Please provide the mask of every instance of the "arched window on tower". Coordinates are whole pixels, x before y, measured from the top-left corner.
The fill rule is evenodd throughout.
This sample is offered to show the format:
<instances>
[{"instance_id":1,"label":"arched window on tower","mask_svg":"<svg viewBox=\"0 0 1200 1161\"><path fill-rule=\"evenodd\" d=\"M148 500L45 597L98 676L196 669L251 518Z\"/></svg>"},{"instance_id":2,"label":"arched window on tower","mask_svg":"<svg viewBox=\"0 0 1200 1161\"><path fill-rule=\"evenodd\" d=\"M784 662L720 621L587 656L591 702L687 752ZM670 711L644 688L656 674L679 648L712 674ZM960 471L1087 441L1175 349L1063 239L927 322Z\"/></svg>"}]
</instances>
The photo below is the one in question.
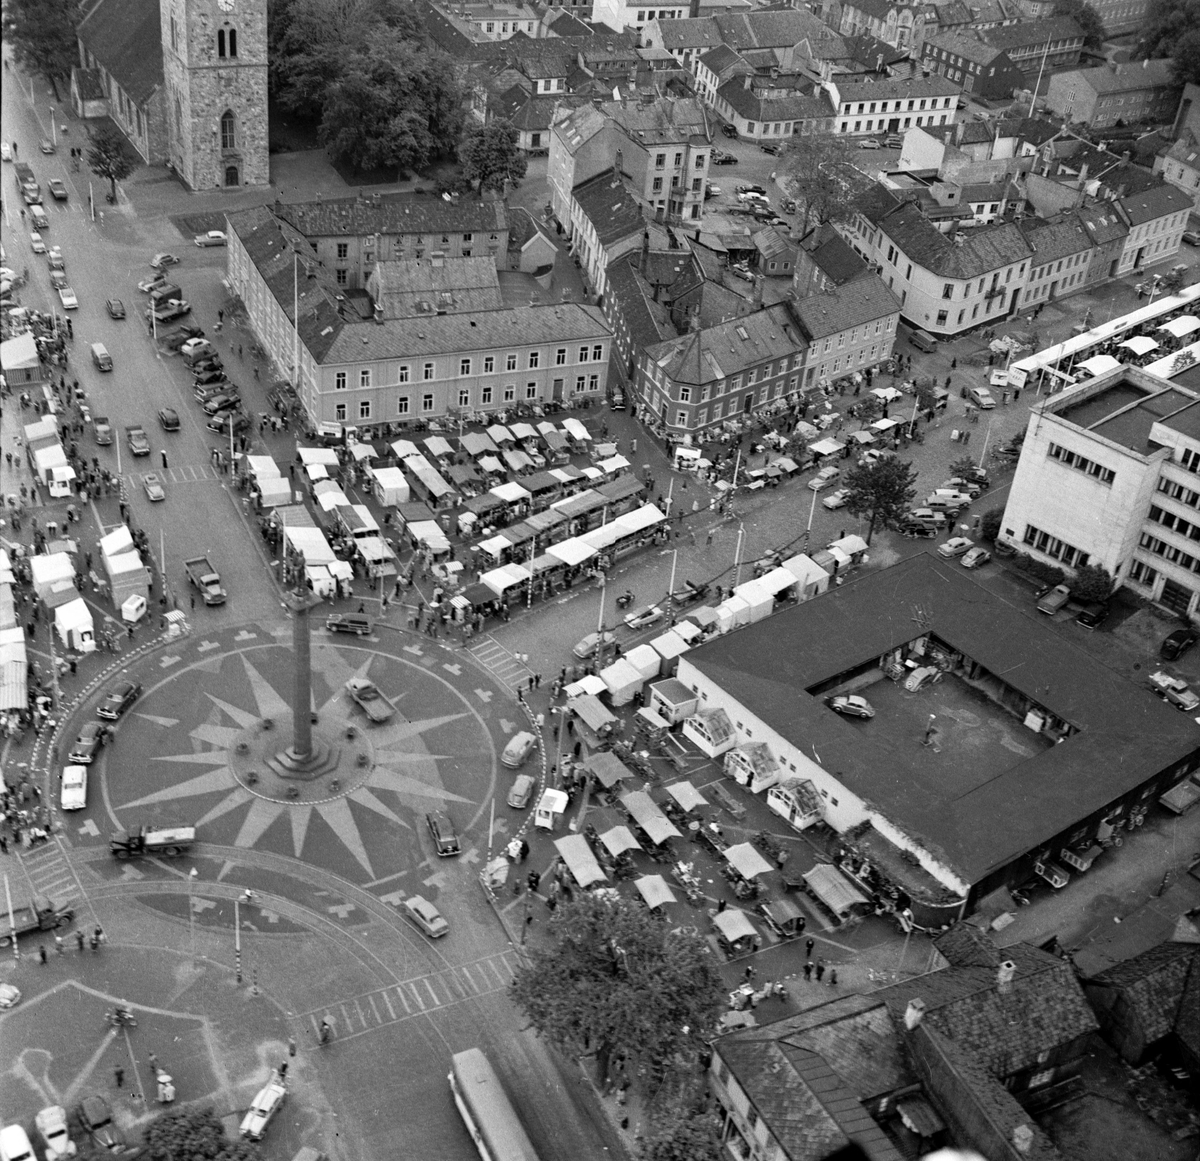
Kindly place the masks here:
<instances>
[{"instance_id":1,"label":"arched window on tower","mask_svg":"<svg viewBox=\"0 0 1200 1161\"><path fill-rule=\"evenodd\" d=\"M231 58L236 58L238 54L237 51L237 30L232 28L228 32L228 56Z\"/></svg>"},{"instance_id":2,"label":"arched window on tower","mask_svg":"<svg viewBox=\"0 0 1200 1161\"><path fill-rule=\"evenodd\" d=\"M218 57L222 58L226 57L226 35L224 29L219 29L217 33L217 45Z\"/></svg>"},{"instance_id":3,"label":"arched window on tower","mask_svg":"<svg viewBox=\"0 0 1200 1161\"><path fill-rule=\"evenodd\" d=\"M236 118L232 111L227 110L222 116L220 121L221 131L221 146L223 150L232 150L236 148Z\"/></svg>"}]
</instances>

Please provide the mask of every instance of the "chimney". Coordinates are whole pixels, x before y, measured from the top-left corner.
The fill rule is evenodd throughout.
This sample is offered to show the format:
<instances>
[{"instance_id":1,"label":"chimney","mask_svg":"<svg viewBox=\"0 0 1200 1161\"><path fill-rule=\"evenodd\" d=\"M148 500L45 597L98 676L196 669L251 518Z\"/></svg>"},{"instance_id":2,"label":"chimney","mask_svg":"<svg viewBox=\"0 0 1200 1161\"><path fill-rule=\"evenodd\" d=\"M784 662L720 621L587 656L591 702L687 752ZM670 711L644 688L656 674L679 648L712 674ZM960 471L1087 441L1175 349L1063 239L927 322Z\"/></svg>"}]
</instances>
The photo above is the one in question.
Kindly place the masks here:
<instances>
[{"instance_id":1,"label":"chimney","mask_svg":"<svg viewBox=\"0 0 1200 1161\"><path fill-rule=\"evenodd\" d=\"M1011 986L1016 970L1016 964L1010 960L1005 960L999 966L997 972L997 983L998 989L1001 994L1008 994L1011 990Z\"/></svg>"},{"instance_id":2,"label":"chimney","mask_svg":"<svg viewBox=\"0 0 1200 1161\"><path fill-rule=\"evenodd\" d=\"M699 332L702 328L700 314L700 308L699 304L695 304L691 309L689 321L689 330L693 332Z\"/></svg>"},{"instance_id":3,"label":"chimney","mask_svg":"<svg viewBox=\"0 0 1200 1161\"><path fill-rule=\"evenodd\" d=\"M1088 162L1082 163L1079 175L1079 188L1083 190L1086 184L1088 173Z\"/></svg>"},{"instance_id":4,"label":"chimney","mask_svg":"<svg viewBox=\"0 0 1200 1161\"><path fill-rule=\"evenodd\" d=\"M743 87L747 90L751 88L752 74L748 73L743 76Z\"/></svg>"},{"instance_id":5,"label":"chimney","mask_svg":"<svg viewBox=\"0 0 1200 1161\"><path fill-rule=\"evenodd\" d=\"M642 238L642 242L639 266L639 272L643 277L645 276L650 246L650 237L648 229L644 229Z\"/></svg>"},{"instance_id":6,"label":"chimney","mask_svg":"<svg viewBox=\"0 0 1200 1161\"><path fill-rule=\"evenodd\" d=\"M965 123L961 121L956 123L955 132L955 141L956 145L961 143L965 130Z\"/></svg>"},{"instance_id":7,"label":"chimney","mask_svg":"<svg viewBox=\"0 0 1200 1161\"><path fill-rule=\"evenodd\" d=\"M1014 1127L1012 1133L1012 1143L1017 1152L1021 1154L1028 1154L1031 1150L1034 1138L1032 1130L1028 1124L1023 1123Z\"/></svg>"},{"instance_id":8,"label":"chimney","mask_svg":"<svg viewBox=\"0 0 1200 1161\"><path fill-rule=\"evenodd\" d=\"M374 304L374 320L377 325L384 325L384 318L382 305L378 302Z\"/></svg>"},{"instance_id":9,"label":"chimney","mask_svg":"<svg viewBox=\"0 0 1200 1161\"><path fill-rule=\"evenodd\" d=\"M925 1002L918 996L909 1001L904 1018L906 1030L912 1031L921 1023L926 1007Z\"/></svg>"},{"instance_id":10,"label":"chimney","mask_svg":"<svg viewBox=\"0 0 1200 1161\"><path fill-rule=\"evenodd\" d=\"M756 307L761 307L763 302L763 293L765 280L762 274L756 274L754 278L752 301Z\"/></svg>"}]
</instances>

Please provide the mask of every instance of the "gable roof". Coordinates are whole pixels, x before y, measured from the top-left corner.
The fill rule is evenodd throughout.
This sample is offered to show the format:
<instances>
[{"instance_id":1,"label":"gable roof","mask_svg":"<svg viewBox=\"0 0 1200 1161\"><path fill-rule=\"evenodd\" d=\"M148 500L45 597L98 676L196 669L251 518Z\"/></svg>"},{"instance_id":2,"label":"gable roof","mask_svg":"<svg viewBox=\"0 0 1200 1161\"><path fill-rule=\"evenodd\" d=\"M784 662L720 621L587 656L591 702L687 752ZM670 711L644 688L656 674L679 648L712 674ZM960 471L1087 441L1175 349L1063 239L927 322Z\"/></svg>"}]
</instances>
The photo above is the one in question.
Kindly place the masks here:
<instances>
[{"instance_id":1,"label":"gable roof","mask_svg":"<svg viewBox=\"0 0 1200 1161\"><path fill-rule=\"evenodd\" d=\"M1166 182L1131 196L1119 199L1118 204L1128 217L1131 225L1136 226L1179 211L1188 211L1193 208L1193 199L1175 186Z\"/></svg>"},{"instance_id":2,"label":"gable roof","mask_svg":"<svg viewBox=\"0 0 1200 1161\"><path fill-rule=\"evenodd\" d=\"M495 261L490 257L449 257L438 260L433 259L380 261L371 275L373 293L385 319L415 317L442 311L480 311L501 309L503 303Z\"/></svg>"},{"instance_id":3,"label":"gable roof","mask_svg":"<svg viewBox=\"0 0 1200 1161\"><path fill-rule=\"evenodd\" d=\"M77 34L80 41L136 104L143 105L163 86L163 49L159 0L100 0L79 23Z\"/></svg>"},{"instance_id":4,"label":"gable roof","mask_svg":"<svg viewBox=\"0 0 1200 1161\"><path fill-rule=\"evenodd\" d=\"M736 113L750 120L761 121L812 121L832 118L835 112L824 92L808 95L796 92L781 96L768 96L755 86L747 88L741 77L734 77L719 87L718 94Z\"/></svg>"},{"instance_id":5,"label":"gable roof","mask_svg":"<svg viewBox=\"0 0 1200 1161\"><path fill-rule=\"evenodd\" d=\"M824 224L817 227L801 242L813 261L835 285L842 286L865 275L870 269L868 264L837 232L831 224Z\"/></svg>"},{"instance_id":6,"label":"gable roof","mask_svg":"<svg viewBox=\"0 0 1200 1161\"><path fill-rule=\"evenodd\" d=\"M1172 59L1154 59L1117 64L1114 68L1106 66L1080 70L1067 76L1075 77L1098 93L1110 94L1139 91L1149 88L1178 88L1174 75L1174 68Z\"/></svg>"},{"instance_id":7,"label":"gable roof","mask_svg":"<svg viewBox=\"0 0 1200 1161\"><path fill-rule=\"evenodd\" d=\"M667 50L708 48L723 43L721 31L712 17L701 17L659 21L656 26L663 45Z\"/></svg>"},{"instance_id":8,"label":"gable roof","mask_svg":"<svg viewBox=\"0 0 1200 1161\"><path fill-rule=\"evenodd\" d=\"M574 187L571 194L584 216L592 223L601 245L606 246L634 234L641 234L645 225L641 206L629 191L614 170L608 170Z\"/></svg>"},{"instance_id":9,"label":"gable roof","mask_svg":"<svg viewBox=\"0 0 1200 1161\"><path fill-rule=\"evenodd\" d=\"M483 200L467 196L453 203L436 196L408 193L381 194L377 203L373 198L349 198L289 203L275 202L273 213L308 238L350 236L453 233L458 232L499 232L507 229L507 207L499 199Z\"/></svg>"},{"instance_id":10,"label":"gable roof","mask_svg":"<svg viewBox=\"0 0 1200 1161\"><path fill-rule=\"evenodd\" d=\"M1031 263L1032 267L1039 267L1077 253L1091 249L1092 241L1077 217L1071 215L1061 220L1055 221L1033 218L1026 218L1019 226L1033 252Z\"/></svg>"},{"instance_id":11,"label":"gable roof","mask_svg":"<svg viewBox=\"0 0 1200 1161\"><path fill-rule=\"evenodd\" d=\"M829 83L834 86L840 102L859 101L871 101L910 98L948 97L961 93L961 86L938 74L931 74L930 76L858 78L844 79L836 77Z\"/></svg>"},{"instance_id":12,"label":"gable roof","mask_svg":"<svg viewBox=\"0 0 1200 1161\"><path fill-rule=\"evenodd\" d=\"M1078 40L1081 44L1085 35L1073 17L1061 16L1042 20L1025 22L980 30L979 35L989 44L998 48L1009 49L1042 46L1049 42Z\"/></svg>"},{"instance_id":13,"label":"gable roof","mask_svg":"<svg viewBox=\"0 0 1200 1161\"><path fill-rule=\"evenodd\" d=\"M795 300L793 310L813 340L830 336L864 324L899 314L901 307L900 301L875 273L871 273L830 291Z\"/></svg>"},{"instance_id":14,"label":"gable roof","mask_svg":"<svg viewBox=\"0 0 1200 1161\"><path fill-rule=\"evenodd\" d=\"M952 31L945 31L925 40L924 45L939 49L943 49L964 59L984 65L989 64L1004 54L1004 50L985 43L975 36Z\"/></svg>"},{"instance_id":15,"label":"gable roof","mask_svg":"<svg viewBox=\"0 0 1200 1161\"><path fill-rule=\"evenodd\" d=\"M1158 945L1093 977L1090 982L1119 989L1136 1014L1148 1044L1157 1041L1173 1030L1177 1016L1182 1014L1181 1002L1188 988L1189 976L1197 974L1196 964L1200 962L1200 948L1193 944L1167 942Z\"/></svg>"}]
</instances>

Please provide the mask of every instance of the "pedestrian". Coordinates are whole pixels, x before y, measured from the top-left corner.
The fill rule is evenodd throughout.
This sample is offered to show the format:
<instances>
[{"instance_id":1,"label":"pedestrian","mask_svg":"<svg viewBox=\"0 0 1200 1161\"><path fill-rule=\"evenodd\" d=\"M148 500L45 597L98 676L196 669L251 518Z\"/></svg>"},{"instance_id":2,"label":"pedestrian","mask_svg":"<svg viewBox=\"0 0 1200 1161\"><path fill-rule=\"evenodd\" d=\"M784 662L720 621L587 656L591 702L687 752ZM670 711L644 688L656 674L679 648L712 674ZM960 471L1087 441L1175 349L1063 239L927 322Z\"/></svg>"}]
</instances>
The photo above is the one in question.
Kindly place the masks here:
<instances>
[{"instance_id":1,"label":"pedestrian","mask_svg":"<svg viewBox=\"0 0 1200 1161\"><path fill-rule=\"evenodd\" d=\"M1014 403L1018 402L1020 397L1020 387L1013 387L1013 399Z\"/></svg>"},{"instance_id":2,"label":"pedestrian","mask_svg":"<svg viewBox=\"0 0 1200 1161\"><path fill-rule=\"evenodd\" d=\"M823 959L818 959L815 970L816 979L819 983L824 975L826 968Z\"/></svg>"},{"instance_id":3,"label":"pedestrian","mask_svg":"<svg viewBox=\"0 0 1200 1161\"><path fill-rule=\"evenodd\" d=\"M811 937L806 939L805 946L806 954L807 958L811 959L815 944L815 940Z\"/></svg>"},{"instance_id":4,"label":"pedestrian","mask_svg":"<svg viewBox=\"0 0 1200 1161\"><path fill-rule=\"evenodd\" d=\"M705 545L706 547L710 547L713 543L715 531L714 529L710 528L707 533Z\"/></svg>"},{"instance_id":5,"label":"pedestrian","mask_svg":"<svg viewBox=\"0 0 1200 1161\"><path fill-rule=\"evenodd\" d=\"M297 1053L297 1046L294 1037L289 1037L288 1041L289 1057L295 1057Z\"/></svg>"},{"instance_id":6,"label":"pedestrian","mask_svg":"<svg viewBox=\"0 0 1200 1161\"><path fill-rule=\"evenodd\" d=\"M8 841L6 837L0 834L0 854L8 855Z\"/></svg>"},{"instance_id":7,"label":"pedestrian","mask_svg":"<svg viewBox=\"0 0 1200 1161\"><path fill-rule=\"evenodd\" d=\"M541 676L542 674L538 673L534 675L534 688L536 689L540 688Z\"/></svg>"},{"instance_id":8,"label":"pedestrian","mask_svg":"<svg viewBox=\"0 0 1200 1161\"><path fill-rule=\"evenodd\" d=\"M81 954L84 949L85 939L84 933L80 930L76 930L75 935L78 950Z\"/></svg>"},{"instance_id":9,"label":"pedestrian","mask_svg":"<svg viewBox=\"0 0 1200 1161\"><path fill-rule=\"evenodd\" d=\"M161 454L161 459L163 470L167 469L168 465L168 460L166 451L162 449Z\"/></svg>"},{"instance_id":10,"label":"pedestrian","mask_svg":"<svg viewBox=\"0 0 1200 1161\"><path fill-rule=\"evenodd\" d=\"M747 965L744 975L745 980L748 981L752 979L756 973L756 971L753 965Z\"/></svg>"},{"instance_id":11,"label":"pedestrian","mask_svg":"<svg viewBox=\"0 0 1200 1161\"><path fill-rule=\"evenodd\" d=\"M116 1066L114 1069L114 1077L116 1088L122 1088L124 1079L124 1069L120 1066Z\"/></svg>"},{"instance_id":12,"label":"pedestrian","mask_svg":"<svg viewBox=\"0 0 1200 1161\"><path fill-rule=\"evenodd\" d=\"M837 987L837 969L835 967L830 969L829 980L829 987Z\"/></svg>"},{"instance_id":13,"label":"pedestrian","mask_svg":"<svg viewBox=\"0 0 1200 1161\"><path fill-rule=\"evenodd\" d=\"M806 982L811 980L813 968L813 963L809 960L805 962L803 970Z\"/></svg>"},{"instance_id":14,"label":"pedestrian","mask_svg":"<svg viewBox=\"0 0 1200 1161\"><path fill-rule=\"evenodd\" d=\"M97 945L105 941L105 936L101 927L98 924L94 929L93 936L97 944Z\"/></svg>"},{"instance_id":15,"label":"pedestrian","mask_svg":"<svg viewBox=\"0 0 1200 1161\"><path fill-rule=\"evenodd\" d=\"M222 324L223 320L224 313L223 309L219 309L217 313L218 322Z\"/></svg>"},{"instance_id":16,"label":"pedestrian","mask_svg":"<svg viewBox=\"0 0 1200 1161\"><path fill-rule=\"evenodd\" d=\"M40 944L38 952L40 962L42 965L46 965L48 961L48 957L47 950L44 944Z\"/></svg>"},{"instance_id":17,"label":"pedestrian","mask_svg":"<svg viewBox=\"0 0 1200 1161\"><path fill-rule=\"evenodd\" d=\"M196 602L195 596L193 593L190 597L190 604L191 610L195 610Z\"/></svg>"},{"instance_id":18,"label":"pedestrian","mask_svg":"<svg viewBox=\"0 0 1200 1161\"><path fill-rule=\"evenodd\" d=\"M287 1071L289 1066L287 1061L283 1061L279 1066L277 1071L281 1082L286 1080Z\"/></svg>"},{"instance_id":19,"label":"pedestrian","mask_svg":"<svg viewBox=\"0 0 1200 1161\"><path fill-rule=\"evenodd\" d=\"M60 956L64 955L65 945L63 938L60 934L56 934L54 938L56 955Z\"/></svg>"}]
</instances>

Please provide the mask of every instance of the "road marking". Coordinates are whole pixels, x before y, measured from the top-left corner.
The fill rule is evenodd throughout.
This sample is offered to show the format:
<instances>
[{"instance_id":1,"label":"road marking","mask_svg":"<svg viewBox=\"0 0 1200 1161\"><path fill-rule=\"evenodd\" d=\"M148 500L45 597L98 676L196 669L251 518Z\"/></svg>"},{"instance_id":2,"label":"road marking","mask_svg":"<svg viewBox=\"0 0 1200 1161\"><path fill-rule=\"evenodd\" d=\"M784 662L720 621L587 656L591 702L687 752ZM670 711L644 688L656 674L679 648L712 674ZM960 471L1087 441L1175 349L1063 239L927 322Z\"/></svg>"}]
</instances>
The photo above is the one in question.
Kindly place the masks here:
<instances>
[{"instance_id":1,"label":"road marking","mask_svg":"<svg viewBox=\"0 0 1200 1161\"><path fill-rule=\"evenodd\" d=\"M493 696L492 692L476 688L474 691L477 696L485 703L489 703Z\"/></svg>"},{"instance_id":2,"label":"road marking","mask_svg":"<svg viewBox=\"0 0 1200 1161\"><path fill-rule=\"evenodd\" d=\"M159 663L160 668L167 668L182 661L182 657L178 656L168 656L161 659Z\"/></svg>"},{"instance_id":3,"label":"road marking","mask_svg":"<svg viewBox=\"0 0 1200 1161\"><path fill-rule=\"evenodd\" d=\"M502 717L499 722L502 731L507 734L511 734L515 728L515 723L512 722Z\"/></svg>"},{"instance_id":4,"label":"road marking","mask_svg":"<svg viewBox=\"0 0 1200 1161\"><path fill-rule=\"evenodd\" d=\"M402 651L406 652L418 657L423 656L423 650L418 646L407 645L402 647Z\"/></svg>"},{"instance_id":5,"label":"road marking","mask_svg":"<svg viewBox=\"0 0 1200 1161\"><path fill-rule=\"evenodd\" d=\"M156 725L166 728L172 728L178 724L179 719L169 718L135 711L135 715L144 720Z\"/></svg>"},{"instance_id":6,"label":"road marking","mask_svg":"<svg viewBox=\"0 0 1200 1161\"><path fill-rule=\"evenodd\" d=\"M356 906L351 903L344 903L326 907L329 913L337 915L340 919L345 920L356 910Z\"/></svg>"},{"instance_id":7,"label":"road marking","mask_svg":"<svg viewBox=\"0 0 1200 1161\"><path fill-rule=\"evenodd\" d=\"M280 919L279 913L264 909L260 909L260 917L270 923L277 924Z\"/></svg>"},{"instance_id":8,"label":"road marking","mask_svg":"<svg viewBox=\"0 0 1200 1161\"><path fill-rule=\"evenodd\" d=\"M426 1010L426 1006L416 986L415 982L410 982L407 986L411 989L411 993L413 998L422 1012Z\"/></svg>"},{"instance_id":9,"label":"road marking","mask_svg":"<svg viewBox=\"0 0 1200 1161\"><path fill-rule=\"evenodd\" d=\"M397 998L399 999L404 1006L406 1014L411 1014L412 1010L405 995L402 987L397 986L395 990Z\"/></svg>"},{"instance_id":10,"label":"road marking","mask_svg":"<svg viewBox=\"0 0 1200 1161\"><path fill-rule=\"evenodd\" d=\"M145 878L145 873L127 863L121 869L121 878L127 881L139 882Z\"/></svg>"},{"instance_id":11,"label":"road marking","mask_svg":"<svg viewBox=\"0 0 1200 1161\"><path fill-rule=\"evenodd\" d=\"M243 641L256 639L258 635L243 628L234 638L235 641Z\"/></svg>"},{"instance_id":12,"label":"road marking","mask_svg":"<svg viewBox=\"0 0 1200 1161\"><path fill-rule=\"evenodd\" d=\"M379 896L381 900L395 907L399 907L402 903L406 893L402 891L397 891Z\"/></svg>"},{"instance_id":13,"label":"road marking","mask_svg":"<svg viewBox=\"0 0 1200 1161\"><path fill-rule=\"evenodd\" d=\"M456 677L462 675L462 668L460 665L456 664L443 663L442 668Z\"/></svg>"},{"instance_id":14,"label":"road marking","mask_svg":"<svg viewBox=\"0 0 1200 1161\"><path fill-rule=\"evenodd\" d=\"M435 1006L441 1006L442 1002L436 991L434 989L430 980L427 978L423 980L429 993L433 1000Z\"/></svg>"},{"instance_id":15,"label":"road marking","mask_svg":"<svg viewBox=\"0 0 1200 1161\"><path fill-rule=\"evenodd\" d=\"M197 645L197 652L203 653L220 648L219 642L214 641L204 640Z\"/></svg>"},{"instance_id":16,"label":"road marking","mask_svg":"<svg viewBox=\"0 0 1200 1161\"><path fill-rule=\"evenodd\" d=\"M389 996L386 991L381 994L381 998L388 1010L389 1016L392 1021L396 1020L396 1015Z\"/></svg>"},{"instance_id":17,"label":"road marking","mask_svg":"<svg viewBox=\"0 0 1200 1161\"><path fill-rule=\"evenodd\" d=\"M98 828L90 818L84 824L77 828L77 833L81 835L87 835L91 837L97 837L100 833Z\"/></svg>"}]
</instances>

